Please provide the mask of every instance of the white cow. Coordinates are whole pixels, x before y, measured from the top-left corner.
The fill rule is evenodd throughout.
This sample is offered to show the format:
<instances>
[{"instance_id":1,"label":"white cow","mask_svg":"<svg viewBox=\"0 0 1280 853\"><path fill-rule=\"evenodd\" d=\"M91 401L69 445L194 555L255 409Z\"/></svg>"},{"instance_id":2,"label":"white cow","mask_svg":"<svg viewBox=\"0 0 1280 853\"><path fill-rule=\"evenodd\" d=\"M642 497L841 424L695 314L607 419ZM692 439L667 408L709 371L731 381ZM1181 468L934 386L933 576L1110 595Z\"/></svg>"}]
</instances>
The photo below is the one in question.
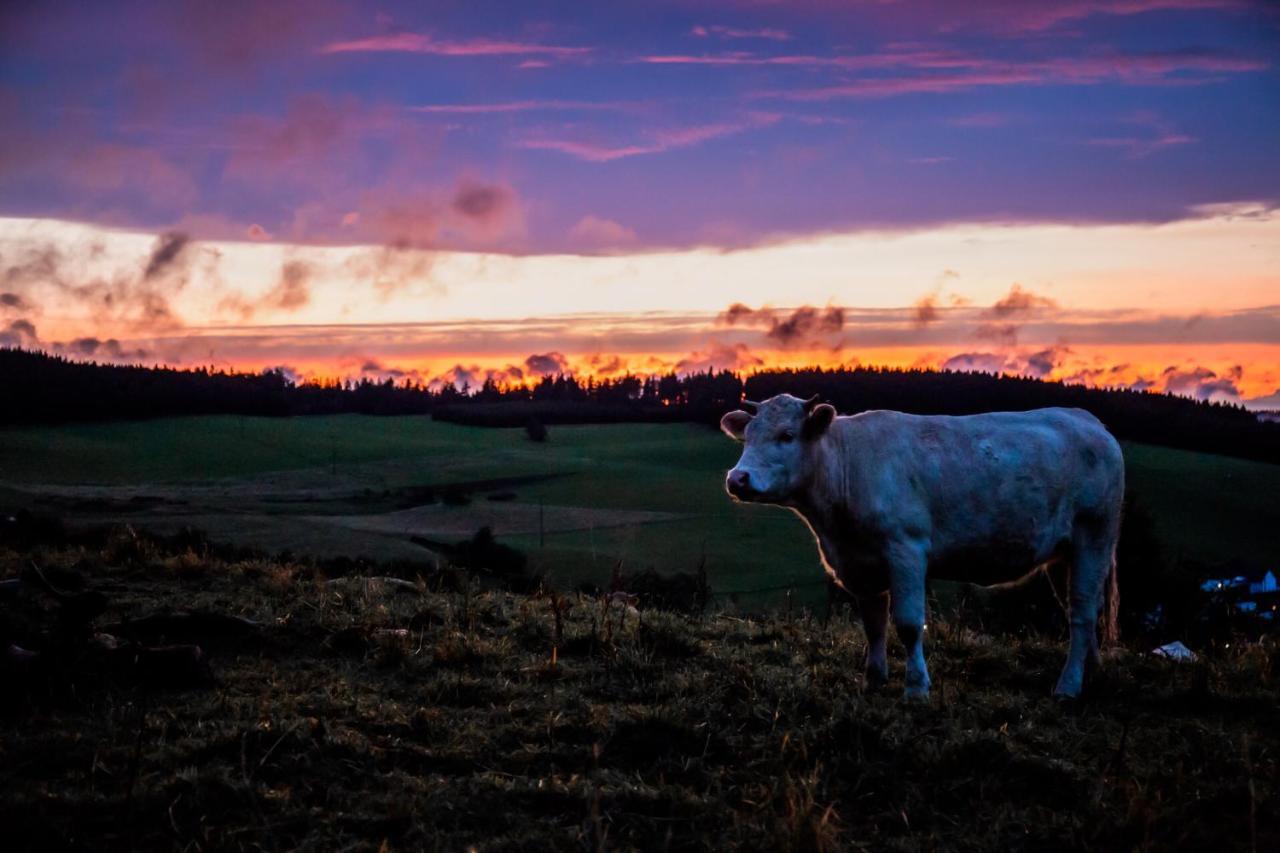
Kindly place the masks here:
<instances>
[{"instance_id":1,"label":"white cow","mask_svg":"<svg viewBox=\"0 0 1280 853\"><path fill-rule=\"evenodd\" d=\"M1086 667L1097 663L1099 609L1108 598L1103 630L1114 636L1116 595L1114 564L1124 488L1124 464L1119 445L1095 417L1080 409L1055 408L963 416L916 416L887 410L838 417L833 406L782 394L754 406L758 414L735 410L722 417L721 430L745 445L740 461L727 474L726 489L737 500L781 505L795 511L813 531L825 567L835 580L858 599L868 642L866 673L868 684L887 681L886 628L890 614L906 650L906 695L927 696L930 684L923 649L926 575L983 584L1006 581L1058 560L1070 561L1070 647L1055 693L1075 697L1081 689Z\"/></svg>"}]
</instances>

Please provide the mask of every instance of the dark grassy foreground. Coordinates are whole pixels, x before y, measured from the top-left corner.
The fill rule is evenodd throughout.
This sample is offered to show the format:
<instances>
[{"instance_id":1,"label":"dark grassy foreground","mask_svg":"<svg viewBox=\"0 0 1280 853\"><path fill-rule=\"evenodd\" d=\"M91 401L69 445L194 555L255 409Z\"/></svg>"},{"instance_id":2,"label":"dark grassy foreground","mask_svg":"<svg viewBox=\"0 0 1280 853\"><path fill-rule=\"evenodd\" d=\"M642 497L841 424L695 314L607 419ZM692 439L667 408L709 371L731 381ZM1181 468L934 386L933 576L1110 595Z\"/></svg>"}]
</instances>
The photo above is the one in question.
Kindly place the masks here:
<instances>
[{"instance_id":1,"label":"dark grassy foreground","mask_svg":"<svg viewBox=\"0 0 1280 853\"><path fill-rule=\"evenodd\" d=\"M1279 848L1280 649L1236 644L1202 664L1178 665L1120 651L1086 701L1066 707L1047 697L1063 653L1058 643L989 637L935 621L929 628L935 695L930 703L903 705L900 653L892 686L864 694L857 671L863 636L844 619L704 617L608 609L597 599L569 598L558 625L551 598L496 592L428 592L353 580L327 584L306 566L162 554L137 541L112 540L104 550L64 548L25 554L0 549L0 577L16 574L32 556L49 569L79 570L114 603L99 623L175 607L200 607L262 621L261 637L210 650L216 685L206 689L150 690L112 682L91 671L53 679L26 698L7 688L0 740L0 820L6 849L532 849L1154 849L1273 850Z\"/></svg>"}]
</instances>

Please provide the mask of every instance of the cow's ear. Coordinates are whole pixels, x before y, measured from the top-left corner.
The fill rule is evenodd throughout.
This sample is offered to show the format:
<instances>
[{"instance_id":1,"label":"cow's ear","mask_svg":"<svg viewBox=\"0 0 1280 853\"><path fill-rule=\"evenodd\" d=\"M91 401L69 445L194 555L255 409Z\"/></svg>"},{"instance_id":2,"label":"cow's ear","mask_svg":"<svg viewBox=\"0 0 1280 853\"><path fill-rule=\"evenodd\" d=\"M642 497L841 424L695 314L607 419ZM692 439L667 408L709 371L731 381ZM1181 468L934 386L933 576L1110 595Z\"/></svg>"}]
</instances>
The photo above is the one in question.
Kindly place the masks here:
<instances>
[{"instance_id":1,"label":"cow's ear","mask_svg":"<svg viewBox=\"0 0 1280 853\"><path fill-rule=\"evenodd\" d=\"M806 438L816 438L825 433L836 416L836 410L829 404L823 403L815 406L807 416L804 425L804 434Z\"/></svg>"},{"instance_id":2,"label":"cow's ear","mask_svg":"<svg viewBox=\"0 0 1280 853\"><path fill-rule=\"evenodd\" d=\"M744 434L747 426L754 417L750 414L741 410L735 410L724 415L720 422L720 428L727 435L737 441L744 441Z\"/></svg>"}]
</instances>

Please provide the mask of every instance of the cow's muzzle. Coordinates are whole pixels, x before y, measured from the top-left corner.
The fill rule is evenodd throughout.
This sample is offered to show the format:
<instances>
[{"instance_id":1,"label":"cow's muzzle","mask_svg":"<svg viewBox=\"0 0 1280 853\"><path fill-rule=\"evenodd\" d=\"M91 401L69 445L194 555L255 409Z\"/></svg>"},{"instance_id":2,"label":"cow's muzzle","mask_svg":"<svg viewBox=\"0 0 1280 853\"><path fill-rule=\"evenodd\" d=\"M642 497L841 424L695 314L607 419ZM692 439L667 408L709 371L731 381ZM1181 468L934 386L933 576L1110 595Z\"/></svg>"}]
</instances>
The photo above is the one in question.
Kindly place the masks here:
<instances>
[{"instance_id":1,"label":"cow's muzzle","mask_svg":"<svg viewBox=\"0 0 1280 853\"><path fill-rule=\"evenodd\" d=\"M760 493L751 484L750 476L747 471L735 468L730 470L726 478L726 490L732 496L740 500L751 500Z\"/></svg>"}]
</instances>

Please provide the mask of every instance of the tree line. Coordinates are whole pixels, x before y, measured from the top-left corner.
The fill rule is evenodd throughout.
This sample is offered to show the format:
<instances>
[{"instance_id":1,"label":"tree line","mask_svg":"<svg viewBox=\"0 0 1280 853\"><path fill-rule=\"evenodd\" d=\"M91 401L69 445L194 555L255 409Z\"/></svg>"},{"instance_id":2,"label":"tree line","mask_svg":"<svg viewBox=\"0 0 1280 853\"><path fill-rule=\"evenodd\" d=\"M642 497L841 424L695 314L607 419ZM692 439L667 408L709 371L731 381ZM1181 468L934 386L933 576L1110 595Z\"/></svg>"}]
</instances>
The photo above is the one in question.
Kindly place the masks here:
<instances>
[{"instance_id":1,"label":"tree line","mask_svg":"<svg viewBox=\"0 0 1280 853\"><path fill-rule=\"evenodd\" d=\"M92 363L16 348L0 348L0 424L47 424L213 414L280 416L352 413L380 415L429 414L438 419L480 426L525 426L533 417L544 423L670 422L679 421L713 424L744 398L762 400L784 391L801 396L818 394L844 414L884 408L920 414L961 414L1070 405L1093 412L1120 438L1280 464L1280 424L1263 422L1241 407L1142 391L1097 388L1019 377L913 369L882 368L767 370L744 376L727 371L675 375L581 378L570 375L546 376L532 386L504 386L490 380L475 388L446 384L429 386L411 380L294 382L282 371L249 373L203 367L183 369Z\"/></svg>"}]
</instances>

